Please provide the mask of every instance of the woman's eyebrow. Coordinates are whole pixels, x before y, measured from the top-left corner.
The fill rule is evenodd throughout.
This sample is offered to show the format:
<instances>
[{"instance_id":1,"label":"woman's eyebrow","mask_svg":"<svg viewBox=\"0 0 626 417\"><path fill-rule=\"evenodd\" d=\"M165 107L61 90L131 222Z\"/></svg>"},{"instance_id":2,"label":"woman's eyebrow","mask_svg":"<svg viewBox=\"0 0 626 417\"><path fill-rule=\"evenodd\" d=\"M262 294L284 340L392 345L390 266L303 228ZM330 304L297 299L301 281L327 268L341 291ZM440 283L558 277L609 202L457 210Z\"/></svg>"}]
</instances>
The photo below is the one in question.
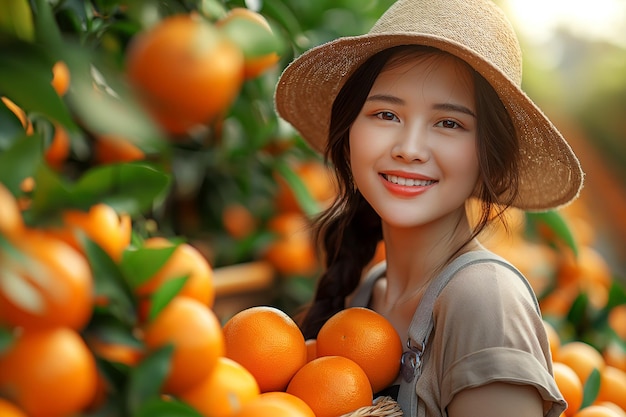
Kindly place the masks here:
<instances>
[{"instance_id":1,"label":"woman's eyebrow","mask_svg":"<svg viewBox=\"0 0 626 417\"><path fill-rule=\"evenodd\" d=\"M476 118L476 116L474 112L465 106L451 103L443 103L441 104L437 104L433 105L433 108L437 110L441 110L458 112L462 113L467 114L475 118Z\"/></svg>"},{"instance_id":2,"label":"woman's eyebrow","mask_svg":"<svg viewBox=\"0 0 626 417\"><path fill-rule=\"evenodd\" d=\"M370 96L365 100L368 101L379 101L386 102L392 104L397 104L401 105L405 104L405 101L400 98L396 96L381 94L377 94Z\"/></svg>"}]
</instances>

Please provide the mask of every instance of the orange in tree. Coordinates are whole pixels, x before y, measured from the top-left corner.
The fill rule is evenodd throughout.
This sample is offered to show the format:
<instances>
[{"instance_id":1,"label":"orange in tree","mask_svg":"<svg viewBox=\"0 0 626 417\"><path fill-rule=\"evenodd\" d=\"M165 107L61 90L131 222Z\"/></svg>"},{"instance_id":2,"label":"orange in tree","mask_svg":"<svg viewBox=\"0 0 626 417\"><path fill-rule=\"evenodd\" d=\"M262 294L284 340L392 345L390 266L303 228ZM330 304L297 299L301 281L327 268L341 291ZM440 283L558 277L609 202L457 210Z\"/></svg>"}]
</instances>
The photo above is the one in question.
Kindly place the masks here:
<instances>
[{"instance_id":1,"label":"orange in tree","mask_svg":"<svg viewBox=\"0 0 626 417\"><path fill-rule=\"evenodd\" d=\"M378 392L393 383L398 375L403 348L401 340L393 325L383 316L371 309L359 307L352 307L340 311L327 320L321 328L317 337L317 357L328 356L342 356L350 359L357 363L366 373L371 383L373 392Z\"/></svg>"},{"instance_id":2,"label":"orange in tree","mask_svg":"<svg viewBox=\"0 0 626 417\"><path fill-rule=\"evenodd\" d=\"M322 162L315 160L301 162L291 168L303 183L305 187L313 199L321 204L325 205L336 195L337 190L332 178L332 171ZM278 191L276 197L276 203L279 210L284 211L302 211L291 188L282 176L276 176Z\"/></svg>"},{"instance_id":3,"label":"orange in tree","mask_svg":"<svg viewBox=\"0 0 626 417\"><path fill-rule=\"evenodd\" d=\"M13 401L27 413L29 417L65 417L76 414L85 408L91 401L96 393L97 373L95 359L78 333L68 328L57 327L52 329L34 331L26 330L17 336L15 343L0 357L0 393Z\"/></svg>"},{"instance_id":4,"label":"orange in tree","mask_svg":"<svg viewBox=\"0 0 626 417\"><path fill-rule=\"evenodd\" d=\"M219 357L216 366L204 380L178 396L182 400L192 406L205 417L228 417L252 400L259 396L260 392L258 384L250 372L237 362L225 357Z\"/></svg>"},{"instance_id":5,"label":"orange in tree","mask_svg":"<svg viewBox=\"0 0 626 417\"><path fill-rule=\"evenodd\" d=\"M583 396L583 386L577 374L568 366L559 362L553 362L553 372L555 381L568 406L564 414L569 417L574 415L579 409L582 404Z\"/></svg>"},{"instance_id":6,"label":"orange in tree","mask_svg":"<svg viewBox=\"0 0 626 417\"><path fill-rule=\"evenodd\" d=\"M605 366L605 363L601 353L591 345L581 341L572 341L562 345L558 351L554 360L565 364L574 370L584 385L592 371L596 368L601 374Z\"/></svg>"},{"instance_id":7,"label":"orange in tree","mask_svg":"<svg viewBox=\"0 0 626 417\"><path fill-rule=\"evenodd\" d=\"M66 233L61 232L61 236L78 249L82 248L77 238L77 233L83 233L90 239L99 246L115 261L120 261L124 250L129 246L131 237L132 230L131 219L129 215L124 214L120 215L111 207L103 203L99 203L92 206L88 211L74 210L68 210L62 215Z\"/></svg>"},{"instance_id":8,"label":"orange in tree","mask_svg":"<svg viewBox=\"0 0 626 417\"><path fill-rule=\"evenodd\" d=\"M52 68L53 77L51 83L53 87L59 96L65 95L69 89L70 83L70 73L69 69L66 64L62 61L57 61Z\"/></svg>"},{"instance_id":9,"label":"orange in tree","mask_svg":"<svg viewBox=\"0 0 626 417\"><path fill-rule=\"evenodd\" d=\"M22 410L12 403L6 400L7 399L0 398L0 416L7 417L29 417Z\"/></svg>"},{"instance_id":10,"label":"orange in tree","mask_svg":"<svg viewBox=\"0 0 626 417\"><path fill-rule=\"evenodd\" d=\"M287 388L286 392L297 396L306 402L314 412L316 417L335 417L355 411L359 408L372 405L373 397L372 389L366 374L357 363L345 357L339 356L325 356L317 358L306 364L294 375Z\"/></svg>"},{"instance_id":11,"label":"orange in tree","mask_svg":"<svg viewBox=\"0 0 626 417\"><path fill-rule=\"evenodd\" d=\"M156 318L145 327L144 336L144 341L148 349L157 349L170 344L174 347L170 371L165 381L164 392L172 394L179 394L202 382L216 366L218 358L224 354L224 338L219 320L210 308L194 299L182 296L177 296L158 314Z\"/></svg>"},{"instance_id":12,"label":"orange in tree","mask_svg":"<svg viewBox=\"0 0 626 417\"><path fill-rule=\"evenodd\" d=\"M129 162L139 160L143 160L145 156L144 152L130 141L122 137L113 135L102 135L97 137L94 143L94 157L96 162L102 164L108 164L122 162Z\"/></svg>"},{"instance_id":13,"label":"orange in tree","mask_svg":"<svg viewBox=\"0 0 626 417\"><path fill-rule=\"evenodd\" d=\"M265 252L264 258L275 266L278 272L285 275L307 275L312 273L318 265L315 250L313 245L305 216L299 212L281 212L271 219L268 225L268 229L276 234L276 240L270 243Z\"/></svg>"},{"instance_id":14,"label":"orange in tree","mask_svg":"<svg viewBox=\"0 0 626 417\"><path fill-rule=\"evenodd\" d=\"M605 366L605 367L601 374L600 388L596 400L597 402L606 401L611 402L617 405L621 408L626 411L626 372L620 369L610 366Z\"/></svg>"},{"instance_id":15,"label":"orange in tree","mask_svg":"<svg viewBox=\"0 0 626 417\"><path fill-rule=\"evenodd\" d=\"M233 417L316 417L310 407L302 400L294 395L280 391L265 392L242 407L240 411L234 414Z\"/></svg>"},{"instance_id":16,"label":"orange in tree","mask_svg":"<svg viewBox=\"0 0 626 417\"><path fill-rule=\"evenodd\" d=\"M259 37L253 35L265 32L272 34L272 29L265 17L259 13L243 7L236 7L228 11L225 16L216 23L217 27L227 31L231 36L236 39L244 54L244 78L251 79L256 77L273 66L279 61L280 57L276 51L258 51L256 43ZM242 21L257 30L248 32L241 30L241 26L236 25L237 21Z\"/></svg>"},{"instance_id":17,"label":"orange in tree","mask_svg":"<svg viewBox=\"0 0 626 417\"><path fill-rule=\"evenodd\" d=\"M592 406L585 407L579 410L573 417L622 417L619 413L611 408L603 405L590 405Z\"/></svg>"},{"instance_id":18,"label":"orange in tree","mask_svg":"<svg viewBox=\"0 0 626 417\"><path fill-rule=\"evenodd\" d=\"M222 220L224 228L228 234L234 238L239 239L245 238L255 231L257 225L257 221L249 209L243 205L234 203L236 204L231 204L225 207L222 214Z\"/></svg>"},{"instance_id":19,"label":"orange in tree","mask_svg":"<svg viewBox=\"0 0 626 417\"><path fill-rule=\"evenodd\" d=\"M19 251L19 255L0 252L0 320L13 325L29 328L43 328L59 326L65 326L75 329L82 329L91 317L93 302L93 280L89 265L83 255L63 241L38 230L28 230L23 233L21 237L13 242L15 248Z\"/></svg>"},{"instance_id":20,"label":"orange in tree","mask_svg":"<svg viewBox=\"0 0 626 417\"><path fill-rule=\"evenodd\" d=\"M149 297L168 280L188 276L184 285L178 294L192 298L209 307L213 306L215 295L215 290L213 284L213 271L207 259L194 247L186 243L180 243L159 271L147 281L134 290L140 299L142 314L146 314L149 309L150 302ZM162 248L171 247L175 244L163 237L152 237L144 241L144 248Z\"/></svg>"},{"instance_id":21,"label":"orange in tree","mask_svg":"<svg viewBox=\"0 0 626 417\"><path fill-rule=\"evenodd\" d=\"M268 306L254 306L238 312L225 323L223 329L226 347L226 356L241 364L252 373L259 384L261 392L274 391L283 391L294 374L307 362L307 352L304 337L294 320L284 312L276 308Z\"/></svg>"},{"instance_id":22,"label":"orange in tree","mask_svg":"<svg viewBox=\"0 0 626 417\"><path fill-rule=\"evenodd\" d=\"M239 48L210 23L197 14L180 14L167 17L134 38L128 48L126 56L127 75L145 105L164 129L173 134L183 134L196 125L208 123L226 111L238 95L243 81L243 55Z\"/></svg>"},{"instance_id":23,"label":"orange in tree","mask_svg":"<svg viewBox=\"0 0 626 417\"><path fill-rule=\"evenodd\" d=\"M68 157L70 152L70 138L65 128L59 124L55 124L53 137L49 145L45 150L44 157L47 163L52 167L58 169Z\"/></svg>"},{"instance_id":24,"label":"orange in tree","mask_svg":"<svg viewBox=\"0 0 626 417\"><path fill-rule=\"evenodd\" d=\"M0 209L2 213L0 217L0 235L10 239L18 235L24 230L24 222L17 201L12 193L0 182Z\"/></svg>"}]
</instances>

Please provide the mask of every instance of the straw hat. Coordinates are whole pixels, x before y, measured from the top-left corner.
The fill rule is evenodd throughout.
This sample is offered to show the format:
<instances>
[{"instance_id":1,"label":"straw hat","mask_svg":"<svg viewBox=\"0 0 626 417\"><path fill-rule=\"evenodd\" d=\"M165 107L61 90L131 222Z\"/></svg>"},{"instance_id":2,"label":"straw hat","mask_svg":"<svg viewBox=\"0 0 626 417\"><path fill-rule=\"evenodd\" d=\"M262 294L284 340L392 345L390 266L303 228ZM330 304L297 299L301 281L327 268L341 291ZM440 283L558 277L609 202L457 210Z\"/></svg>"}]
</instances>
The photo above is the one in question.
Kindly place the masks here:
<instances>
[{"instance_id":1,"label":"straw hat","mask_svg":"<svg viewBox=\"0 0 626 417\"><path fill-rule=\"evenodd\" d=\"M464 60L485 78L496 90L509 113L519 135L521 158L519 165L521 170L519 195L514 204L518 208L537 211L546 210L562 206L574 200L581 190L584 176L578 160L560 133L543 113L521 89L522 73L521 50L514 30L502 11L490 0L398 0L385 13L366 35L340 38L309 50L292 62L281 75L275 94L276 109L279 115L294 126L313 149L323 153L327 141L332 103L347 79L358 66L375 53L392 46L411 44L431 46L448 52Z\"/></svg>"}]
</instances>

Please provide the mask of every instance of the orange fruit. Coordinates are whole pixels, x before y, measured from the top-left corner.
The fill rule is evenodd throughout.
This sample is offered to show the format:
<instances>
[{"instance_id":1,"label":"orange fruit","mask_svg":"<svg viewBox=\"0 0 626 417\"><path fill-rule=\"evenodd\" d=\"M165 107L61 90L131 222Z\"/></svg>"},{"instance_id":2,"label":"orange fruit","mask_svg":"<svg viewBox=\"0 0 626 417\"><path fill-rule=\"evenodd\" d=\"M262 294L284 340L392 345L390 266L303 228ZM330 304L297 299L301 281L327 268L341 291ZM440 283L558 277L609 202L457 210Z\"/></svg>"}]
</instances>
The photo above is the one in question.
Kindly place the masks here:
<instances>
[{"instance_id":1,"label":"orange fruit","mask_svg":"<svg viewBox=\"0 0 626 417\"><path fill-rule=\"evenodd\" d=\"M204 380L215 368L218 358L224 354L224 337L219 320L210 308L194 299L182 296L177 296L158 314L156 318L145 327L144 336L144 341L148 349L154 350L170 344L174 347L171 363L171 368L164 385L164 392L174 394L183 393Z\"/></svg>"},{"instance_id":2,"label":"orange fruit","mask_svg":"<svg viewBox=\"0 0 626 417\"><path fill-rule=\"evenodd\" d=\"M606 401L614 403L624 410L626 410L626 372L620 369L610 366L605 366L605 367L601 374L600 388L595 401Z\"/></svg>"},{"instance_id":3,"label":"orange fruit","mask_svg":"<svg viewBox=\"0 0 626 417\"><path fill-rule=\"evenodd\" d=\"M359 408L372 405L373 397L372 389L366 374L357 363L345 357L339 356L325 356L317 358L303 366L292 378L287 388L286 392L298 397L308 404L317 417L335 417L355 411Z\"/></svg>"},{"instance_id":4,"label":"orange fruit","mask_svg":"<svg viewBox=\"0 0 626 417\"><path fill-rule=\"evenodd\" d=\"M622 370L626 372L626 348L618 341L614 340L610 340L604 348L602 352L603 357L605 361L606 365L615 367Z\"/></svg>"},{"instance_id":5,"label":"orange fruit","mask_svg":"<svg viewBox=\"0 0 626 417\"><path fill-rule=\"evenodd\" d=\"M193 407L205 417L228 417L248 403L260 395L260 390L258 384L251 373L238 363L226 357L219 357L213 371L201 382L177 396L182 400Z\"/></svg>"},{"instance_id":6,"label":"orange fruit","mask_svg":"<svg viewBox=\"0 0 626 417\"><path fill-rule=\"evenodd\" d=\"M7 399L0 398L0 416L7 417L28 417L22 410L12 403L6 400Z\"/></svg>"},{"instance_id":7,"label":"orange fruit","mask_svg":"<svg viewBox=\"0 0 626 417\"><path fill-rule=\"evenodd\" d=\"M626 417L626 410L625 410L616 404L612 402L608 401L601 401L594 404L595 405L599 405L610 409L617 413L618 417Z\"/></svg>"},{"instance_id":8,"label":"orange fruit","mask_svg":"<svg viewBox=\"0 0 626 417\"><path fill-rule=\"evenodd\" d=\"M592 405L587 407L580 409L577 413L572 416L575 417L621 417L620 414L615 411L611 408L606 406L600 405Z\"/></svg>"},{"instance_id":9,"label":"orange fruit","mask_svg":"<svg viewBox=\"0 0 626 417\"><path fill-rule=\"evenodd\" d=\"M136 294L140 297L144 316L149 309L150 302L149 297L165 282L177 278L189 276L178 294L192 298L207 306L212 308L215 298L215 290L213 284L213 271L207 259L194 247L186 243L181 243L176 248L168 260L155 275L135 289ZM152 237L144 241L144 248L165 248L174 246L174 243L163 237Z\"/></svg>"},{"instance_id":10,"label":"orange fruit","mask_svg":"<svg viewBox=\"0 0 626 417\"><path fill-rule=\"evenodd\" d=\"M25 130L28 135L33 134L34 130L32 123L28 117L25 111L11 100L4 96L0 97L0 98L7 108L9 109L17 116Z\"/></svg>"},{"instance_id":11,"label":"orange fruit","mask_svg":"<svg viewBox=\"0 0 626 417\"><path fill-rule=\"evenodd\" d=\"M257 221L248 208L240 204L230 204L223 210L222 217L222 222L225 230L230 236L236 239L242 239L254 232L257 226Z\"/></svg>"},{"instance_id":12,"label":"orange fruit","mask_svg":"<svg viewBox=\"0 0 626 417\"><path fill-rule=\"evenodd\" d=\"M615 333L619 337L624 341L626 341L626 304L622 304L614 307L609 311L608 318L608 322L609 326Z\"/></svg>"},{"instance_id":13,"label":"orange fruit","mask_svg":"<svg viewBox=\"0 0 626 417\"><path fill-rule=\"evenodd\" d=\"M256 77L275 65L279 61L280 57L275 51L260 54L246 45L244 41L240 46L244 55L244 75L245 79L251 79ZM216 22L216 26L223 29L228 26L231 22L241 19L245 20L249 24L253 24L272 34L271 27L265 17L261 14L252 10L242 7L236 7L228 11L229 12L222 18Z\"/></svg>"},{"instance_id":14,"label":"orange fruit","mask_svg":"<svg viewBox=\"0 0 626 417\"><path fill-rule=\"evenodd\" d=\"M147 108L166 131L173 134L183 134L196 125L209 123L217 116L225 112L238 95L243 82L243 55L239 48L217 30L214 26L197 14L180 14L167 17L132 39L126 54L127 74L130 81L138 91L140 97Z\"/></svg>"},{"instance_id":15,"label":"orange fruit","mask_svg":"<svg viewBox=\"0 0 626 417\"><path fill-rule=\"evenodd\" d=\"M223 329L226 347L226 356L241 364L252 373L259 384L261 392L276 391L283 391L294 374L307 362L307 350L304 338L299 328L292 318L282 311L276 308L268 306L256 306L248 308L237 313L224 324Z\"/></svg>"},{"instance_id":16,"label":"orange fruit","mask_svg":"<svg viewBox=\"0 0 626 417\"><path fill-rule=\"evenodd\" d=\"M52 167L58 169L68 157L70 153L70 139L65 127L55 123L54 134L49 145L45 150L44 157L47 163Z\"/></svg>"},{"instance_id":17,"label":"orange fruit","mask_svg":"<svg viewBox=\"0 0 626 417\"><path fill-rule=\"evenodd\" d=\"M88 211L74 210L68 210L63 215L63 220L65 227L65 231L61 231L61 236L78 249L82 248L77 238L77 233L83 233L91 240L102 248L114 261L119 262L125 249L130 245L132 230L131 217L126 214L119 215L113 208L103 203L99 203L92 206Z\"/></svg>"},{"instance_id":18,"label":"orange fruit","mask_svg":"<svg viewBox=\"0 0 626 417\"><path fill-rule=\"evenodd\" d=\"M69 89L70 83L70 73L69 69L66 64L62 61L57 61L52 68L53 77L51 83L53 87L59 96L65 95Z\"/></svg>"},{"instance_id":19,"label":"orange fruit","mask_svg":"<svg viewBox=\"0 0 626 417\"><path fill-rule=\"evenodd\" d=\"M240 410L233 415L233 417L316 417L310 407L301 399L291 394L281 391L265 392L243 406Z\"/></svg>"},{"instance_id":20,"label":"orange fruit","mask_svg":"<svg viewBox=\"0 0 626 417\"><path fill-rule=\"evenodd\" d=\"M317 357L317 340L315 339L306 339L305 342L307 349L307 362L309 362Z\"/></svg>"},{"instance_id":21,"label":"orange fruit","mask_svg":"<svg viewBox=\"0 0 626 417\"><path fill-rule=\"evenodd\" d=\"M61 326L51 329L34 331L26 330L17 337L15 342L0 358L0 392L19 406L31 417L65 417L79 412L89 404L96 393L97 373L95 359L80 336L76 331Z\"/></svg>"},{"instance_id":22,"label":"orange fruit","mask_svg":"<svg viewBox=\"0 0 626 417\"><path fill-rule=\"evenodd\" d=\"M566 417L573 416L578 411L582 404L583 396L583 386L578 376L573 369L563 363L557 362L553 362L553 372L555 381L568 406L565 412Z\"/></svg>"},{"instance_id":23,"label":"orange fruit","mask_svg":"<svg viewBox=\"0 0 626 417\"><path fill-rule=\"evenodd\" d=\"M313 199L325 206L337 193L337 189L332 176L332 171L321 162L316 160L302 162L292 168L295 173L303 183L305 187ZM276 202L277 208L281 211L296 211L301 212L301 208L291 188L282 176L276 176L278 191L276 197Z\"/></svg>"},{"instance_id":24,"label":"orange fruit","mask_svg":"<svg viewBox=\"0 0 626 417\"><path fill-rule=\"evenodd\" d=\"M130 141L122 137L113 135L99 135L94 142L94 157L96 162L100 164L109 164L121 162L128 162L142 160L145 158L144 152Z\"/></svg>"},{"instance_id":25,"label":"orange fruit","mask_svg":"<svg viewBox=\"0 0 626 417\"><path fill-rule=\"evenodd\" d=\"M581 341L572 341L562 345L558 351L554 359L555 361L564 363L574 370L584 385L592 371L596 368L601 374L604 369L605 363L601 353L591 345Z\"/></svg>"},{"instance_id":26,"label":"orange fruit","mask_svg":"<svg viewBox=\"0 0 626 417\"><path fill-rule=\"evenodd\" d=\"M65 326L78 330L86 325L92 314L94 285L90 267L83 255L63 241L38 230L29 230L24 232L19 240L12 242L23 256L4 256L0 254L0 319L12 325L38 329L50 327Z\"/></svg>"},{"instance_id":27,"label":"orange fruit","mask_svg":"<svg viewBox=\"0 0 626 417\"><path fill-rule=\"evenodd\" d=\"M16 199L12 193L0 182L0 209L3 213L0 217L0 235L9 238L14 237L22 232L24 228L24 221Z\"/></svg>"},{"instance_id":28,"label":"orange fruit","mask_svg":"<svg viewBox=\"0 0 626 417\"><path fill-rule=\"evenodd\" d=\"M373 392L377 392L392 384L398 376L403 349L400 337L391 323L382 315L368 308L352 307L340 311L327 320L321 328L317 336L317 356L342 356L350 359L357 363L365 372L371 384Z\"/></svg>"},{"instance_id":29,"label":"orange fruit","mask_svg":"<svg viewBox=\"0 0 626 417\"><path fill-rule=\"evenodd\" d=\"M306 218L301 212L281 212L271 219L268 225L268 229L277 235L276 240L269 244L264 255L265 259L274 265L277 271L282 274L287 276L296 275L307 275L312 273L318 265L317 257L308 227Z\"/></svg>"},{"instance_id":30,"label":"orange fruit","mask_svg":"<svg viewBox=\"0 0 626 417\"><path fill-rule=\"evenodd\" d=\"M543 324L545 329L549 344L552 359L554 358L560 348L561 344L560 336L552 324L544 319Z\"/></svg>"}]
</instances>

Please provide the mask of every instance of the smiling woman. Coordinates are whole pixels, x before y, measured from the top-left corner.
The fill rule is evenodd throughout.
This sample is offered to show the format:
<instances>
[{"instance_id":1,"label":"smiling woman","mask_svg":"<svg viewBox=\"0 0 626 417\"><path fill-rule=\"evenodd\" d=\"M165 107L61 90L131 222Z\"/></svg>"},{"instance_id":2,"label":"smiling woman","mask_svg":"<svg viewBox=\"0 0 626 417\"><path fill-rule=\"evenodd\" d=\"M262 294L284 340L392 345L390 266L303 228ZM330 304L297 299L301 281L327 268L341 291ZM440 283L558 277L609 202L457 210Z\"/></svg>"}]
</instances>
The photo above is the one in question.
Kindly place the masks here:
<instances>
[{"instance_id":1,"label":"smiling woman","mask_svg":"<svg viewBox=\"0 0 626 417\"><path fill-rule=\"evenodd\" d=\"M562 28L566 29L574 34L588 38L606 41L626 48L626 39L623 35L626 28L626 3L622 0L596 0L592 2L585 0L504 0L504 5L510 10L509 14L521 32L531 40L542 41L548 39L555 30Z\"/></svg>"}]
</instances>

